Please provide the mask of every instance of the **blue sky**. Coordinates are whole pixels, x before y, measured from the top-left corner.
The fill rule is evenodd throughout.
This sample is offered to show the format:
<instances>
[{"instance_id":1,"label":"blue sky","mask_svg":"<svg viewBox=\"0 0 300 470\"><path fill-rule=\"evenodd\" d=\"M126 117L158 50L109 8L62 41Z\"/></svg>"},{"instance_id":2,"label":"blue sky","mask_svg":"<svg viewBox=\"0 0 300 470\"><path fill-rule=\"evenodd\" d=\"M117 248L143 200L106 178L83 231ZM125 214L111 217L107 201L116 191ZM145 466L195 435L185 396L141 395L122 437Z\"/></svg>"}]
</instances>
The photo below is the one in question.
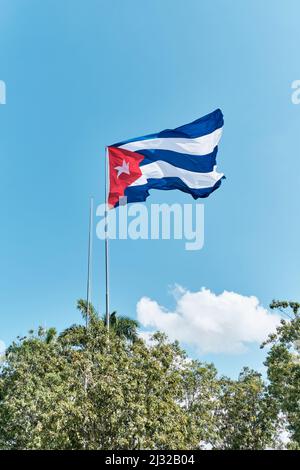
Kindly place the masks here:
<instances>
[{"instance_id":1,"label":"blue sky","mask_svg":"<svg viewBox=\"0 0 300 470\"><path fill-rule=\"evenodd\" d=\"M300 278L300 235L298 186L300 170L299 147L300 106L291 103L291 83L300 77L298 53L300 4L296 1L218 0L211 2L195 0L112 0L0 0L0 77L7 85L7 105L0 106L1 216L1 241L0 245L1 291L0 339L7 344L17 335L41 324L61 328L80 319L75 307L76 299L85 295L88 209L89 197L93 195L98 204L103 201L104 167L104 145L183 124L221 107L225 118L225 128L218 155L218 167L228 176L222 187L205 201L205 247L199 252L186 251L182 241L112 241L111 246L111 304L121 314L136 316L136 303L145 295L172 311L176 302L170 293L170 286L178 284L196 292L203 286L218 295L227 290L246 296L255 295L265 308L273 298L299 300ZM244 354L207 354L198 357L214 361L221 372L235 376L243 364L261 369L263 356L256 343ZM93 302L104 311L103 242L96 240L94 254ZM189 196L178 192L153 191L149 202L190 202Z\"/></svg>"}]
</instances>

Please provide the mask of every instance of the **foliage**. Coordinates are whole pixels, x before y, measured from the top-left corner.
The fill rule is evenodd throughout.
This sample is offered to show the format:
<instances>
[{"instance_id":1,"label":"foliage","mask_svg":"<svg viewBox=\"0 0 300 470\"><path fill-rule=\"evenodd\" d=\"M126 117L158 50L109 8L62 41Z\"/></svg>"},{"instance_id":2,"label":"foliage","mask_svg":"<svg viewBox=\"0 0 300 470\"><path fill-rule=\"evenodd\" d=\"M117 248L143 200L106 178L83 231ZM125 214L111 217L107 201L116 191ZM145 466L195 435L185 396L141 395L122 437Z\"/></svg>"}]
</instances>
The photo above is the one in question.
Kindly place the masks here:
<instances>
[{"instance_id":1,"label":"foliage","mask_svg":"<svg viewBox=\"0 0 300 470\"><path fill-rule=\"evenodd\" d=\"M218 441L219 431L219 421L216 412L220 404L220 383L217 376L217 371L213 364L206 364L195 360L188 363L185 368L184 373L183 387L184 407L187 413L188 419L189 439L191 448L205 448L208 443L214 447Z\"/></svg>"},{"instance_id":2,"label":"foliage","mask_svg":"<svg viewBox=\"0 0 300 470\"><path fill-rule=\"evenodd\" d=\"M268 339L262 346L271 345L265 364L268 368L269 390L273 403L276 403L278 412L280 412L286 417L292 440L290 447L300 449L300 349L300 316L299 314L300 304L296 302L277 301L273 301L270 306L271 309L279 309L287 318L282 320L275 333L270 335Z\"/></svg>"},{"instance_id":3,"label":"foliage","mask_svg":"<svg viewBox=\"0 0 300 470\"><path fill-rule=\"evenodd\" d=\"M0 449L141 449L184 448L187 438L187 419L180 402L182 398L182 370L176 366L183 354L177 344L169 344L163 335L155 334L151 348L130 333L126 336L123 330L111 328L109 336L103 320L92 312L88 326L74 325L57 336L54 330L39 330L36 335L32 334L14 343L8 348L0 376ZM126 319L126 333L128 324Z\"/></svg>"},{"instance_id":4,"label":"foliage","mask_svg":"<svg viewBox=\"0 0 300 470\"><path fill-rule=\"evenodd\" d=\"M20 338L7 349L4 360L0 368L0 449L199 449L208 447L216 449L263 449L276 446L280 413L284 412L288 417L294 440L293 446L297 447L299 428L299 380L299 365L294 361L295 355L287 346L297 338L295 331L297 313L293 321L281 325L276 335L269 338L273 345L267 357L270 383L267 387L260 374L245 368L236 381L225 377L219 378L214 365L189 359L176 342L171 343L164 334L157 332L147 344L138 336L138 324L132 319L112 313L109 333L104 320L91 305L80 299L77 306L85 323L73 325L58 334L55 329L39 329L35 334L32 330L27 337Z\"/></svg>"},{"instance_id":5,"label":"foliage","mask_svg":"<svg viewBox=\"0 0 300 470\"><path fill-rule=\"evenodd\" d=\"M232 380L224 377L221 381L222 387L221 402L221 406L218 412L220 419L220 434L221 438L218 447L224 449L232 449L236 450L251 449L259 450L276 446L277 430L279 424L278 415L268 394L260 373L244 367L237 381Z\"/></svg>"}]
</instances>

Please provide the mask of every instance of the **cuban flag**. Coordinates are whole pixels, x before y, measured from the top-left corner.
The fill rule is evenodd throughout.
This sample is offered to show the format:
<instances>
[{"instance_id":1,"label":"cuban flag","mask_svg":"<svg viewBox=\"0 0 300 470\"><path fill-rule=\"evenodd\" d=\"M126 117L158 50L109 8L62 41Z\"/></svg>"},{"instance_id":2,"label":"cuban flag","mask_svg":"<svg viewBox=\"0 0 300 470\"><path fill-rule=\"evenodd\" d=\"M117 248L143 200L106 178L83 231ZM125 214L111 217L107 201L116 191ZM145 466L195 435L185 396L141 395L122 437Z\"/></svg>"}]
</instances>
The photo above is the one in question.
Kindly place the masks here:
<instances>
[{"instance_id":1,"label":"cuban flag","mask_svg":"<svg viewBox=\"0 0 300 470\"><path fill-rule=\"evenodd\" d=\"M224 122L222 111L218 109L213 112L190 123L174 129L168 129L158 133L132 139L115 144L108 147L109 168L109 190L108 203L110 207L117 207L124 199L128 203L145 201L151 189L169 190L176 189L191 194L194 199L207 197L221 185L221 181L224 175L216 170L216 159L219 141L221 137Z\"/></svg>"}]
</instances>

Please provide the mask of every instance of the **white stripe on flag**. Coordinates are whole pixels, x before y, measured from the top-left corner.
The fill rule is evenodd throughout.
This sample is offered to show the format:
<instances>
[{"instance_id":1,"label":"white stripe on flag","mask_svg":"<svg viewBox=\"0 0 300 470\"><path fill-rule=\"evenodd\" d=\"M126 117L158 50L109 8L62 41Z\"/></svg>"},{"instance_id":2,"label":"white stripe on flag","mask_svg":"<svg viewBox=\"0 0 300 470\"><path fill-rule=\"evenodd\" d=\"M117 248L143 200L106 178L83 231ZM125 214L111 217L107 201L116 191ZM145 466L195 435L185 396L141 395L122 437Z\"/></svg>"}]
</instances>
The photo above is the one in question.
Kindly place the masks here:
<instances>
[{"instance_id":1,"label":"white stripe on flag","mask_svg":"<svg viewBox=\"0 0 300 470\"><path fill-rule=\"evenodd\" d=\"M180 153L195 155L206 155L212 153L215 147L218 143L222 134L222 128L219 128L211 133L194 139L182 138L159 138L137 141L121 145L119 148L131 151L136 151L146 149L157 149L174 151Z\"/></svg>"},{"instance_id":2,"label":"white stripe on flag","mask_svg":"<svg viewBox=\"0 0 300 470\"><path fill-rule=\"evenodd\" d=\"M197 189L213 187L223 176L223 174L216 171L216 167L215 166L214 171L206 173L201 173L189 171L174 166L164 161L157 161L155 162L141 166L142 176L132 183L130 186L137 186L147 184L147 179L151 178L160 179L166 177L177 177L181 179L189 188Z\"/></svg>"}]
</instances>

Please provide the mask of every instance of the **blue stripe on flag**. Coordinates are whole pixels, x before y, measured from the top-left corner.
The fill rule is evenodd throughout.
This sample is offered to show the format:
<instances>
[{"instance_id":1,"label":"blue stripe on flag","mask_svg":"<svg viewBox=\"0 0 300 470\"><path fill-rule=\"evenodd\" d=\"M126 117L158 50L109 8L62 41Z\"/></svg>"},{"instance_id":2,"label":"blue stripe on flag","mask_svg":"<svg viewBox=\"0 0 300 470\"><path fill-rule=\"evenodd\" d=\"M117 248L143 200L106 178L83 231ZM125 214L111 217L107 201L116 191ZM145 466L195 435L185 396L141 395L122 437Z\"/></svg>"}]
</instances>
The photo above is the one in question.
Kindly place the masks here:
<instances>
[{"instance_id":1,"label":"blue stripe on flag","mask_svg":"<svg viewBox=\"0 0 300 470\"><path fill-rule=\"evenodd\" d=\"M226 177L223 176L221 179L216 182L214 186L208 188L204 188L198 189L188 187L180 178L176 178L170 177L158 179L148 179L148 184L136 186L131 186L127 187L125 191L125 195L127 198L127 203L138 202L142 202L146 200L149 195L149 190L153 189L168 190L178 189L189 194L191 194L194 199L203 198L207 197L213 192L221 186L221 180Z\"/></svg>"},{"instance_id":2,"label":"blue stripe on flag","mask_svg":"<svg viewBox=\"0 0 300 470\"><path fill-rule=\"evenodd\" d=\"M185 154L171 151L167 150L153 149L145 150L138 150L137 153L145 156L144 160L140 164L141 168L144 165L160 160L161 161L165 161L179 168L185 169L190 171L204 173L213 171L213 169L216 164L216 158L218 147L216 146L213 152L209 154L205 155L197 155Z\"/></svg>"},{"instance_id":3,"label":"blue stripe on flag","mask_svg":"<svg viewBox=\"0 0 300 470\"><path fill-rule=\"evenodd\" d=\"M218 109L213 112L190 123L173 129L167 129L158 133L151 134L139 137L134 138L114 144L111 146L118 147L127 143L157 138L188 138L192 139L206 135L211 133L217 129L222 127L224 123L223 115L220 109Z\"/></svg>"}]
</instances>

